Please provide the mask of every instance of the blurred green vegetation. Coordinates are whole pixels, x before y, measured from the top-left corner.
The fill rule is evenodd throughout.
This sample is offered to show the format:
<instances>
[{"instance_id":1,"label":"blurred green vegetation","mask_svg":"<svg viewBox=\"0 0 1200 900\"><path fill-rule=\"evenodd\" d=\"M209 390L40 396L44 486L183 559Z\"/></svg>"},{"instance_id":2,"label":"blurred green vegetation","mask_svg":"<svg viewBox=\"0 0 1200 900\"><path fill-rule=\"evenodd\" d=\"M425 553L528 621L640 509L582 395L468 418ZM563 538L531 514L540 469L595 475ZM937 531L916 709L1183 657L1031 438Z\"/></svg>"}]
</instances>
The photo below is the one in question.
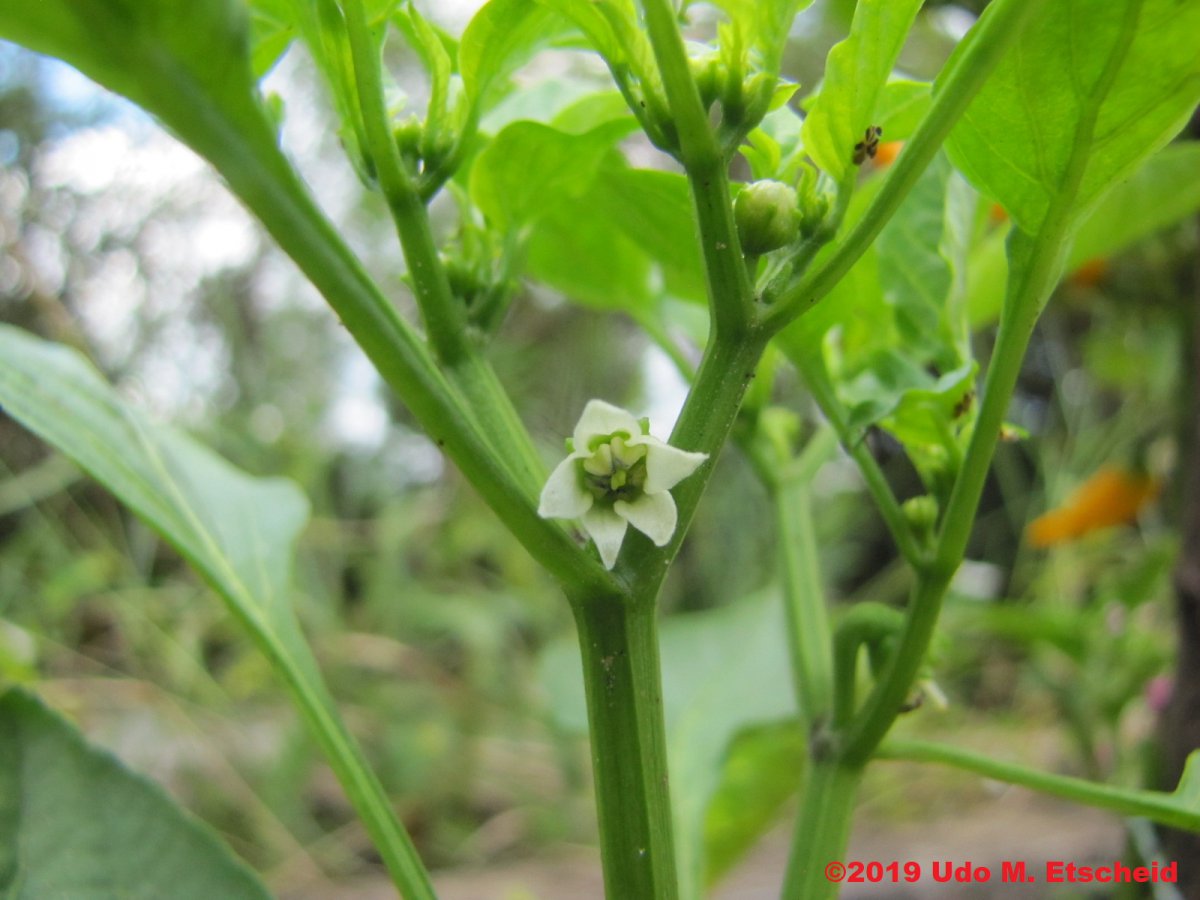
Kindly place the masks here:
<instances>
[{"instance_id":1,"label":"blurred green vegetation","mask_svg":"<svg viewBox=\"0 0 1200 900\"><path fill-rule=\"evenodd\" d=\"M552 843L592 841L586 747L553 717L536 672L544 649L573 631L567 607L543 575L373 378L360 376L354 349L297 277L257 232L248 232L233 264L183 265L194 229L227 226L229 200L203 170L117 215L111 205L137 184L97 192L53 173L51 160L72 137L119 125L141 141L167 142L122 105L65 103L56 67L0 45L0 318L87 350L121 389L142 395L241 468L295 478L314 505L314 522L302 539L296 576L298 608L334 691L431 867L457 866L534 853ZM1048 550L1032 550L1021 540L1025 525L1104 464L1143 466L1170 483L1198 236L1194 221L1142 243L1091 278L1067 279L1041 324L1011 416L1031 436L1001 449L969 554L973 562L956 585L936 647L933 674L953 709L909 715L900 727L946 735L991 713L1016 747L1027 730L1062 725L1070 753L1063 766L1093 777L1139 783L1152 724L1145 686L1167 670L1172 648L1169 575L1176 547L1170 489L1133 526L1109 529ZM374 866L373 850L259 657L181 561L101 490L0 415L0 681L32 682L128 760L166 782L279 886L353 874ZM596 394L637 408L662 395L646 339L630 320L566 305L544 291L525 290L514 302L494 351L499 371L548 458L586 400ZM666 590L665 609L672 615L722 608L772 585L776 565L763 496L746 461L728 450ZM850 463L839 457L817 484L822 561L835 598L900 603L907 585ZM720 792L705 827L715 847L714 876L741 852L739 818L761 824L777 814L791 787L786 776L752 802L730 803ZM341 217L383 284L398 285L402 274L379 208L359 194L342 202ZM727 784L749 769L778 767L798 738L783 724L745 731L725 758ZM849 3L817 8L826 21L789 53L801 82L811 84ZM890 479L915 493L918 476L886 434L868 436ZM952 43L932 30L905 53L915 75L932 72ZM317 129L304 166L338 171L336 143ZM94 308L115 270L135 300L111 312ZM794 378L783 375L774 400L812 413ZM310 76L290 67L297 98L321 106ZM975 337L985 356L990 332Z\"/></svg>"}]
</instances>

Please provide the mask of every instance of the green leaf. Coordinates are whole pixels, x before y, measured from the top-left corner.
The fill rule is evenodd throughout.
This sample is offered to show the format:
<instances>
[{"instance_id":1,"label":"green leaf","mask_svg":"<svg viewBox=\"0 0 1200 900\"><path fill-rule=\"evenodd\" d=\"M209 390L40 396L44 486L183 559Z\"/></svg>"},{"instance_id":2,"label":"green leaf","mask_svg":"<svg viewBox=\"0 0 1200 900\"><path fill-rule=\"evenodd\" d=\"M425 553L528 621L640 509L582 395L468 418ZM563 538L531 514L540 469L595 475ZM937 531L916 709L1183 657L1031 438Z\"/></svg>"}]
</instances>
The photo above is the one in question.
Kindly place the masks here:
<instances>
[{"instance_id":1,"label":"green leaf","mask_svg":"<svg viewBox=\"0 0 1200 900\"><path fill-rule=\"evenodd\" d=\"M307 520L309 503L292 482L281 479L258 479L246 475L178 431L153 423L121 400L84 357L65 347L49 343L10 326L0 326L0 404L12 417L80 465L171 543L221 596L232 614L239 619L293 692L344 787L366 823L398 882L417 897L432 897L427 878L408 839L338 714L294 615L289 596L291 558L295 539Z\"/></svg>"},{"instance_id":2,"label":"green leaf","mask_svg":"<svg viewBox=\"0 0 1200 900\"><path fill-rule=\"evenodd\" d=\"M536 122L518 121L504 128L478 156L470 172L470 190L473 201L496 227L510 230L529 224L548 212L554 203L580 198L588 188L601 161L629 128L624 120L606 123L582 135L570 134Z\"/></svg>"},{"instance_id":3,"label":"green leaf","mask_svg":"<svg viewBox=\"0 0 1200 900\"><path fill-rule=\"evenodd\" d=\"M459 47L459 68L467 95L477 109L484 109L493 104L500 94L503 81L537 50L566 29L566 23L555 12L531 0L490 0L476 12L465 29Z\"/></svg>"},{"instance_id":4,"label":"green leaf","mask_svg":"<svg viewBox=\"0 0 1200 900\"><path fill-rule=\"evenodd\" d=\"M575 26L614 72L629 72L643 84L658 85L658 77L653 52L646 32L640 25L637 7L631 0L535 0L539 4L555 10Z\"/></svg>"},{"instance_id":5,"label":"green leaf","mask_svg":"<svg viewBox=\"0 0 1200 900\"><path fill-rule=\"evenodd\" d=\"M678 298L704 302L706 289L703 274L704 270L697 238L693 203L686 177L681 174L634 168L614 163L611 157L599 171L592 194L595 203L594 210L613 231L619 231L632 241L662 272L665 290Z\"/></svg>"},{"instance_id":6,"label":"green leaf","mask_svg":"<svg viewBox=\"0 0 1200 900\"><path fill-rule=\"evenodd\" d=\"M526 243L525 270L530 277L561 292L570 300L601 310L634 310L648 307L652 302L650 261L644 251L623 235L608 229L589 214L588 195L573 203L561 203L554 206L537 222Z\"/></svg>"},{"instance_id":7,"label":"green leaf","mask_svg":"<svg viewBox=\"0 0 1200 900\"><path fill-rule=\"evenodd\" d=\"M664 621L660 630L663 679L663 697L682 897L700 896L704 869L704 831L708 808L720 782L726 751L733 738L751 725L789 720L796 715L795 699L790 688L790 662L782 631L783 614L777 594L761 595L710 612L673 616ZM587 727L579 652L573 641L553 644L544 655L539 676L549 699L552 713L566 727L583 732Z\"/></svg>"},{"instance_id":8,"label":"green leaf","mask_svg":"<svg viewBox=\"0 0 1200 900\"><path fill-rule=\"evenodd\" d=\"M13 900L60 897L76 900L107 900L118 896L127 900L210 900L214 898L266 900L271 896L246 865L237 860L209 828L188 816L158 787L127 770L106 752L87 746L79 733L29 694L13 689L0 696L0 895Z\"/></svg>"},{"instance_id":9,"label":"green leaf","mask_svg":"<svg viewBox=\"0 0 1200 900\"><path fill-rule=\"evenodd\" d=\"M249 4L252 69L256 77L262 78L279 60L298 34L293 20L291 0L252 0Z\"/></svg>"},{"instance_id":10,"label":"green leaf","mask_svg":"<svg viewBox=\"0 0 1200 900\"><path fill-rule=\"evenodd\" d=\"M811 4L813 0L780 0L776 2L762 2L758 0L713 0L714 4L722 9L736 25L736 29L759 55L758 64L761 69L775 75L779 75L782 55L792 23L796 16Z\"/></svg>"},{"instance_id":11,"label":"green leaf","mask_svg":"<svg viewBox=\"0 0 1200 900\"><path fill-rule=\"evenodd\" d=\"M293 483L279 479L254 480L173 429L155 425L124 404L82 357L65 347L51 344L9 326L0 328L0 401L10 415L75 461L163 534L227 600L235 613L276 652L300 636L287 598L292 543L307 521L308 503ZM309 662L306 649L298 657Z\"/></svg>"},{"instance_id":12,"label":"green leaf","mask_svg":"<svg viewBox=\"0 0 1200 900\"><path fill-rule=\"evenodd\" d=\"M597 169L583 194L546 205L530 228L526 242L525 270L528 275L564 293L568 298L595 308L644 312L665 293L694 302L704 301L705 289L687 180L679 174L630 168L618 154L611 152Z\"/></svg>"},{"instance_id":13,"label":"green leaf","mask_svg":"<svg viewBox=\"0 0 1200 900\"><path fill-rule=\"evenodd\" d=\"M926 114L932 102L932 85L928 82L899 79L892 79L884 86L878 101L875 124L882 126L884 141L902 141L910 137Z\"/></svg>"},{"instance_id":14,"label":"green leaf","mask_svg":"<svg viewBox=\"0 0 1200 900\"><path fill-rule=\"evenodd\" d=\"M1036 234L1052 208L1066 201L1070 217L1078 216L1181 129L1200 100L1200 59L1193 36L1200 32L1200 4L1165 0L1067 0L1039 5L1015 49L1005 56L951 134L948 146L953 161L980 191L1002 203L1018 226L1027 233Z\"/></svg>"},{"instance_id":15,"label":"green leaf","mask_svg":"<svg viewBox=\"0 0 1200 900\"><path fill-rule=\"evenodd\" d=\"M912 355L934 360L944 367L959 365L946 307L952 280L951 268L941 251L947 190L951 168L940 154L925 171L899 209L879 234L876 244L879 256L879 275L885 301L895 310L897 326L905 347Z\"/></svg>"},{"instance_id":16,"label":"green leaf","mask_svg":"<svg viewBox=\"0 0 1200 900\"><path fill-rule=\"evenodd\" d=\"M436 144L437 139L448 127L447 115L453 66L449 51L440 36L413 5L409 4L407 8L394 14L392 20L404 35L408 44L417 54L430 78L430 97L425 121L427 132L426 140L431 144Z\"/></svg>"},{"instance_id":17,"label":"green leaf","mask_svg":"<svg viewBox=\"0 0 1200 900\"><path fill-rule=\"evenodd\" d=\"M803 125L803 142L806 150L820 168L840 182L851 167L855 143L861 142L867 127L878 123L880 98L908 32L921 5L921 0L859 0L854 13L849 36L832 48L827 58L824 81Z\"/></svg>"}]
</instances>

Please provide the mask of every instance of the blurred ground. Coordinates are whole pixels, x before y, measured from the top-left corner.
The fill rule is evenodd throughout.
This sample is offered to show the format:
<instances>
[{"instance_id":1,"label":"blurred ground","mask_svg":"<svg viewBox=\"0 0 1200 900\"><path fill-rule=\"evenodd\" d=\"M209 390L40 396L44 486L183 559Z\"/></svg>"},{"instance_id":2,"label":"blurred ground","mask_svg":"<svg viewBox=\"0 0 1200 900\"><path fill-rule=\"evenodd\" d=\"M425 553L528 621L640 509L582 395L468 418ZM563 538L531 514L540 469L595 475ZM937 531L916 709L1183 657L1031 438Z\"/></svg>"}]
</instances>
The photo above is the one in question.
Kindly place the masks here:
<instances>
[{"instance_id":1,"label":"blurred ground","mask_svg":"<svg viewBox=\"0 0 1200 900\"><path fill-rule=\"evenodd\" d=\"M1109 863L1120 857L1125 837L1117 817L1050 799L1022 789L1006 789L990 802L972 805L965 814L940 817L924 823L887 825L860 818L846 859L864 862L917 861L925 874L918 884L846 885L841 900L924 900L928 898L963 898L967 900L1010 898L1045 898L1053 895L1044 883L1008 884L1000 883L1002 862L1025 862L1028 874L1042 876L1047 861L1059 860L1083 865ZM442 873L435 880L440 900L603 900L597 854L573 849L543 861L528 861L475 871ZM776 900L786 861L789 834L778 830L714 892L714 900ZM332 896L325 887L315 892L301 890L288 893L283 900L395 900L395 892L384 879L346 885ZM929 874L935 861L988 867L993 875L987 884L936 883Z\"/></svg>"}]
</instances>

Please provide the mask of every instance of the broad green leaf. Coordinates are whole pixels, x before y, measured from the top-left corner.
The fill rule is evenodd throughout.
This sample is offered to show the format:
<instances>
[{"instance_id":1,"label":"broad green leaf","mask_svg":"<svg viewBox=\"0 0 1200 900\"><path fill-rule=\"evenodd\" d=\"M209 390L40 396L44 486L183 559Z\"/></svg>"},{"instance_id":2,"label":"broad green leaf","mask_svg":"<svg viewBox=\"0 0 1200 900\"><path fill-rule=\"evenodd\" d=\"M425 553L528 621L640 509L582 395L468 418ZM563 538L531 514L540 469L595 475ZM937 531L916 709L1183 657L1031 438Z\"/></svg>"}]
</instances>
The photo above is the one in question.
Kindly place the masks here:
<instances>
[{"instance_id":1,"label":"broad green leaf","mask_svg":"<svg viewBox=\"0 0 1200 900\"><path fill-rule=\"evenodd\" d=\"M645 252L626 237L590 215L589 194L575 201L557 204L538 220L526 242L525 269L530 277L559 291L572 301L597 309L631 311L649 307L654 298L651 289L651 263Z\"/></svg>"},{"instance_id":2,"label":"broad green leaf","mask_svg":"<svg viewBox=\"0 0 1200 900\"><path fill-rule=\"evenodd\" d=\"M838 362L838 369L848 375L857 373L880 345L892 345L898 342L893 310L884 302L879 270L878 253L873 246L865 252L847 274L832 289L826 299L786 328L775 340L789 357L797 355L824 355L827 336L831 336Z\"/></svg>"},{"instance_id":3,"label":"broad green leaf","mask_svg":"<svg viewBox=\"0 0 1200 900\"><path fill-rule=\"evenodd\" d=\"M1071 248L1066 267L1067 273L1091 259L1116 256L1155 233L1185 219L1200 209L1200 180L1194 176L1200 169L1200 141L1171 144L1148 159L1132 175L1116 184L1082 219ZM1007 270L1004 243L1007 229L996 229L971 251L968 273L968 294L971 324L977 328L989 324L998 317L1003 301Z\"/></svg>"},{"instance_id":4,"label":"broad green leaf","mask_svg":"<svg viewBox=\"0 0 1200 900\"><path fill-rule=\"evenodd\" d=\"M107 752L88 746L75 729L28 694L13 688L0 696L0 895L9 900L40 900L57 897L79 900L160 900L168 897L174 900L267 900L271 896L252 872L231 853L207 827L187 815L160 788L127 770Z\"/></svg>"},{"instance_id":5,"label":"broad green leaf","mask_svg":"<svg viewBox=\"0 0 1200 900\"><path fill-rule=\"evenodd\" d=\"M470 174L470 190L473 201L494 225L506 229L520 228L548 212L554 203L578 199L588 188L601 161L628 129L624 121L609 122L582 135L570 134L536 122L518 121L504 128L477 157Z\"/></svg>"},{"instance_id":6,"label":"broad green leaf","mask_svg":"<svg viewBox=\"0 0 1200 900\"><path fill-rule=\"evenodd\" d=\"M804 123L803 142L806 150L820 168L840 182L853 165L852 158L855 144L861 141L867 128L878 123L880 97L922 0L859 0L854 13L849 36L831 49L826 62L824 81Z\"/></svg>"},{"instance_id":7,"label":"broad green leaf","mask_svg":"<svg viewBox=\"0 0 1200 900\"><path fill-rule=\"evenodd\" d=\"M663 697L682 896L688 898L701 896L704 870L704 829L709 804L720 783L724 758L732 739L749 726L787 720L796 716L795 700L790 685L790 664L781 626L784 614L776 594L755 597L714 611L670 617L661 624ZM550 646L543 658L539 677L549 698L552 713L564 726L584 733L587 727L580 658L575 643L564 641Z\"/></svg>"},{"instance_id":8,"label":"broad green leaf","mask_svg":"<svg viewBox=\"0 0 1200 900\"><path fill-rule=\"evenodd\" d=\"M285 680L351 798L368 825L395 876L417 896L429 897L427 879L407 838L336 711L291 607L289 592L291 558L296 537L307 521L309 503L292 482L281 479L259 479L246 475L178 431L153 423L121 399L83 357L66 347L52 344L9 326L0 326L0 404L10 416L79 464L171 543L219 594Z\"/></svg>"},{"instance_id":9,"label":"broad green leaf","mask_svg":"<svg viewBox=\"0 0 1200 900\"><path fill-rule=\"evenodd\" d=\"M661 271L666 290L677 298L704 302L706 289L691 196L686 177L680 174L644 169L635 169L609 160L601 169L594 185L595 211L612 230L619 230L648 256Z\"/></svg>"},{"instance_id":10,"label":"broad green leaf","mask_svg":"<svg viewBox=\"0 0 1200 900\"><path fill-rule=\"evenodd\" d=\"M11 416L71 458L162 533L226 599L232 610L278 653L290 642L301 641L287 595L292 543L308 519L308 502L292 483L279 479L256 479L245 475L175 430L153 424L123 402L82 357L67 348L42 341L13 327L0 327L0 402ZM310 664L306 647L296 657Z\"/></svg>"},{"instance_id":11,"label":"broad green leaf","mask_svg":"<svg viewBox=\"0 0 1200 900\"><path fill-rule=\"evenodd\" d=\"M459 69L467 95L476 108L483 109L493 104L505 79L522 64L539 48L564 31L566 23L551 10L531 0L489 0L468 23L459 46Z\"/></svg>"},{"instance_id":12,"label":"broad green leaf","mask_svg":"<svg viewBox=\"0 0 1200 900\"><path fill-rule=\"evenodd\" d=\"M1145 157L1161 147L1184 126L1200 98L1200 58L1194 36L1200 32L1200 4L1175 0L1064 0L1040 5L1017 45L1006 55L952 132L948 146L953 161L981 192L1001 202L1022 231L1035 235L1053 206L1066 202L1071 218L1084 213L1113 185L1128 175Z\"/></svg>"},{"instance_id":13,"label":"broad green leaf","mask_svg":"<svg viewBox=\"0 0 1200 900\"><path fill-rule=\"evenodd\" d=\"M601 163L583 194L546 206L530 229L526 246L526 272L532 277L564 293L568 298L596 308L644 312L664 293L695 302L704 302L705 288L686 178L678 174L630 168L618 154L612 153Z\"/></svg>"},{"instance_id":14,"label":"broad green leaf","mask_svg":"<svg viewBox=\"0 0 1200 900\"><path fill-rule=\"evenodd\" d=\"M626 50L618 33L621 29L613 27L621 18L636 20L636 11L628 0L597 2L593 0L534 0L540 5L554 10L574 24L600 56L611 66L623 65L627 59Z\"/></svg>"}]
</instances>

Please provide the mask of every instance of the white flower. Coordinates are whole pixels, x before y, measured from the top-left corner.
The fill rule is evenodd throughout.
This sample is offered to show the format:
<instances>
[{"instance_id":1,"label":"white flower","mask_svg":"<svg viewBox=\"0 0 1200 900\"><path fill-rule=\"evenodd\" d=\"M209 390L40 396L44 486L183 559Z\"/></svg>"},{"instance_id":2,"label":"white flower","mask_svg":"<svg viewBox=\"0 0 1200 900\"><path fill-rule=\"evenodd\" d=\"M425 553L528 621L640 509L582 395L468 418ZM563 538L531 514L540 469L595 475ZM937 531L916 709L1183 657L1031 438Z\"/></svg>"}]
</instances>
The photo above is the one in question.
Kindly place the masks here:
<instances>
[{"instance_id":1,"label":"white flower","mask_svg":"<svg viewBox=\"0 0 1200 900\"><path fill-rule=\"evenodd\" d=\"M677 510L669 489L698 469L708 454L683 451L648 435L648 423L621 409L598 399L588 402L568 444L569 454L552 472L541 494L538 512L543 518L579 519L595 543L606 569L615 564L628 524L647 535L658 547L666 545L676 529Z\"/></svg>"}]
</instances>

